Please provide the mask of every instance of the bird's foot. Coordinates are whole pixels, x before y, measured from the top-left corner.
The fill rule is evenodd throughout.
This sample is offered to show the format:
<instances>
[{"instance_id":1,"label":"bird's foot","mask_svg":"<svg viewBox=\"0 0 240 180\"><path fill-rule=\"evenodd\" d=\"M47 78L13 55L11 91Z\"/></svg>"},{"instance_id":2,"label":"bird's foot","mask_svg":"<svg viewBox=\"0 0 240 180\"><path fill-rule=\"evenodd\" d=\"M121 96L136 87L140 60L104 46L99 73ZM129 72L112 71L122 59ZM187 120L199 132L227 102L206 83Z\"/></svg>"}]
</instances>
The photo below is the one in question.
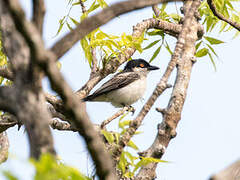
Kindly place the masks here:
<instances>
[{"instance_id":1,"label":"bird's foot","mask_svg":"<svg viewBox=\"0 0 240 180\"><path fill-rule=\"evenodd\" d=\"M133 116L135 112L135 108L131 106L128 106L128 112L132 112L132 116Z\"/></svg>"}]
</instances>

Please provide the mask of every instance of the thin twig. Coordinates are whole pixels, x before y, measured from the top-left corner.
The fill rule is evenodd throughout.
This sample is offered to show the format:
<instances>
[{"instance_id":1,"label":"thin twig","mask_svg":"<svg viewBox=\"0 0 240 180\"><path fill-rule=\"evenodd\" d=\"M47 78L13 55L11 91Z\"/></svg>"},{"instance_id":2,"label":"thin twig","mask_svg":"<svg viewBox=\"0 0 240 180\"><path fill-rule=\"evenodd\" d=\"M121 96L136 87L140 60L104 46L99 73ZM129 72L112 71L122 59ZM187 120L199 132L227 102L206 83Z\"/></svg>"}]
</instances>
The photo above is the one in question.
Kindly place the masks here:
<instances>
[{"instance_id":1,"label":"thin twig","mask_svg":"<svg viewBox=\"0 0 240 180\"><path fill-rule=\"evenodd\" d=\"M74 29L67 34L61 39L56 43L55 43L51 49L57 57L58 60L61 57L76 43L92 31L100 26L105 24L114 18L122 14L138 9L144 8L148 6L151 6L158 3L170 2L177 1L175 0L129 0L127 1L119 2L112 5L108 7L103 9L102 11L92 16L87 18L83 21Z\"/></svg>"},{"instance_id":2,"label":"thin twig","mask_svg":"<svg viewBox=\"0 0 240 180\"><path fill-rule=\"evenodd\" d=\"M102 128L100 129L104 129L107 124L108 124L113 120L117 118L123 114L128 110L129 110L130 107L126 106L125 107L116 112L116 113L107 119L102 122L100 127Z\"/></svg>"},{"instance_id":3,"label":"thin twig","mask_svg":"<svg viewBox=\"0 0 240 180\"><path fill-rule=\"evenodd\" d=\"M217 10L216 6L213 1L214 0L207 0L209 6L215 16L221 20L224 21L239 31L240 31L240 24L236 22L232 21L232 20L225 17L223 16L225 15L220 14Z\"/></svg>"}]
</instances>

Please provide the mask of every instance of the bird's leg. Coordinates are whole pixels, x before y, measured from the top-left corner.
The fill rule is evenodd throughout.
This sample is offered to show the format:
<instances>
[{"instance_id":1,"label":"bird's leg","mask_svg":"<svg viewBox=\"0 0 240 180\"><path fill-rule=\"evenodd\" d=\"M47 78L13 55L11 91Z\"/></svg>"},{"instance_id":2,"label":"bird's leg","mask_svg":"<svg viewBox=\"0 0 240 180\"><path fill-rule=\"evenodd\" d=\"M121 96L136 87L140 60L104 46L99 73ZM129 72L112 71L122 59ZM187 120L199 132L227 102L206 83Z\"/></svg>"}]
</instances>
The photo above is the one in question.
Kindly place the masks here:
<instances>
[{"instance_id":1,"label":"bird's leg","mask_svg":"<svg viewBox=\"0 0 240 180\"><path fill-rule=\"evenodd\" d=\"M133 116L135 112L135 108L130 105L131 106L126 106L128 107L128 111L131 112L132 112L132 116Z\"/></svg>"},{"instance_id":2,"label":"bird's leg","mask_svg":"<svg viewBox=\"0 0 240 180\"><path fill-rule=\"evenodd\" d=\"M124 109L126 107L128 112L132 112L132 114L133 116L135 112L135 108L130 105L126 105L122 103L121 105L122 105Z\"/></svg>"}]
</instances>

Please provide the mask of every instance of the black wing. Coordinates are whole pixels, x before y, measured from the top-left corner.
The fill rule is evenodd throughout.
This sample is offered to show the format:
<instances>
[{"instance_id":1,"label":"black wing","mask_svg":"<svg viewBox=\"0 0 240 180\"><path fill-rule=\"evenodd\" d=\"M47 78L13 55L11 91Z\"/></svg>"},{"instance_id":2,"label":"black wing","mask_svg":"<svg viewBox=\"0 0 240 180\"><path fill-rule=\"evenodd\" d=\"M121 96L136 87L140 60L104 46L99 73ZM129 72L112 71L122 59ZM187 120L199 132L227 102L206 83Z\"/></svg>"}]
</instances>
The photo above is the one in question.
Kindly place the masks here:
<instances>
[{"instance_id":1,"label":"black wing","mask_svg":"<svg viewBox=\"0 0 240 180\"><path fill-rule=\"evenodd\" d=\"M121 88L127 85L140 78L140 76L136 73L132 72L128 72L126 73L121 73L117 74L111 79L105 83L91 95L88 96L83 99L85 101L90 101L97 97L107 93L114 90Z\"/></svg>"}]
</instances>

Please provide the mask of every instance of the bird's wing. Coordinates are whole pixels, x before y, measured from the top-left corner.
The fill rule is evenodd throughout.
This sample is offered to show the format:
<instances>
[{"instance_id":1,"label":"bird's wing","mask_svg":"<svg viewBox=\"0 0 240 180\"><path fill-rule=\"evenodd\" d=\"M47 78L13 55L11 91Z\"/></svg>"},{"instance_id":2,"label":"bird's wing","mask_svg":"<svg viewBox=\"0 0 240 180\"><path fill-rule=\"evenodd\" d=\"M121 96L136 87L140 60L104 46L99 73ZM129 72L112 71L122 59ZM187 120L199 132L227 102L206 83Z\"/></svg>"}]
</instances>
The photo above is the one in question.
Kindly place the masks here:
<instances>
[{"instance_id":1,"label":"bird's wing","mask_svg":"<svg viewBox=\"0 0 240 180\"><path fill-rule=\"evenodd\" d=\"M91 95L86 97L84 100L87 101L91 100L90 101L99 96L103 94L105 94L109 92L123 87L127 85L140 78L140 76L136 73L132 72L128 72L126 73L121 73L117 74L111 79L105 83Z\"/></svg>"}]
</instances>

